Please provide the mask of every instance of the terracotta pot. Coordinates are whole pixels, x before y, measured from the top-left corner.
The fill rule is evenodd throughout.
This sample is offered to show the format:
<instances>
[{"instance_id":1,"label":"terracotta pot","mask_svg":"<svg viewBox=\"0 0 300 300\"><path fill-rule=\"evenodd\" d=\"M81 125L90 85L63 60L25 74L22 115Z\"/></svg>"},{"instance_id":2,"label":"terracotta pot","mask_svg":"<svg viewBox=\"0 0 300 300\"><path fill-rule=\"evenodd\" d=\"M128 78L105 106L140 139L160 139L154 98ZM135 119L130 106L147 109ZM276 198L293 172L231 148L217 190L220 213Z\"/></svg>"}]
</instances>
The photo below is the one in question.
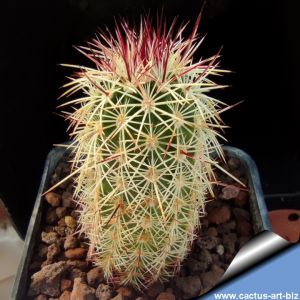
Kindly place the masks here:
<instances>
[{"instance_id":1,"label":"terracotta pot","mask_svg":"<svg viewBox=\"0 0 300 300\"><path fill-rule=\"evenodd\" d=\"M299 241L300 237L300 210L290 209L279 209L281 210L276 210L269 212L269 218L271 222L272 226L272 231L279 235L285 239L292 243L295 243Z\"/></svg>"}]
</instances>

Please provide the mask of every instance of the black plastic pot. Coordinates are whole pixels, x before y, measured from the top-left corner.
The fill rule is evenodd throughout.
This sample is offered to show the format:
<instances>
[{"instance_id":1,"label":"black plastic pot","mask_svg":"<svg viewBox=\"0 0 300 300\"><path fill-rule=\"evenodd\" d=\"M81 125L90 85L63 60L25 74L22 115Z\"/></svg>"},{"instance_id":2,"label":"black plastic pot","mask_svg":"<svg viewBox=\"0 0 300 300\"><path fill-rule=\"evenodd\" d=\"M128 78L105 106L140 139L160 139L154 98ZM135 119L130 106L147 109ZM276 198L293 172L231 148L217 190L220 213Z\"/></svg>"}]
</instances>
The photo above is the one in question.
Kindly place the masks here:
<instances>
[{"instance_id":1,"label":"black plastic pot","mask_svg":"<svg viewBox=\"0 0 300 300\"><path fill-rule=\"evenodd\" d=\"M50 179L56 166L65 153L67 151L63 148L54 148L48 155L45 165L44 171L29 225L28 228L23 253L15 280L11 296L11 300L21 300L26 298L29 269L29 265L32 259L33 251L37 237L39 232L42 214L42 194L49 185ZM268 218L268 214L263 195L259 176L257 168L254 162L248 154L241 150L233 147L227 146L223 148L228 152L229 156L239 158L245 170L248 179L249 195L250 209L252 217L253 227L255 234L272 229Z\"/></svg>"}]
</instances>

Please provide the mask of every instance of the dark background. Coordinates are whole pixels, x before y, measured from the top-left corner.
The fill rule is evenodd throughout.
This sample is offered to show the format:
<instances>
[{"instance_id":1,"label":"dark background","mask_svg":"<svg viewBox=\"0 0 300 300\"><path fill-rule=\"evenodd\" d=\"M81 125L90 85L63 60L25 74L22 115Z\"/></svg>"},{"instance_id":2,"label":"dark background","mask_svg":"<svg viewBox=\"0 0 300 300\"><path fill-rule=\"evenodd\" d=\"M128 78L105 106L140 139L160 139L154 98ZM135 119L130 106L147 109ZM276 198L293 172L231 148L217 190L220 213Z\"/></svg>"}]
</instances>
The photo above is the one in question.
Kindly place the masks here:
<instances>
[{"instance_id":1,"label":"dark background","mask_svg":"<svg viewBox=\"0 0 300 300\"><path fill-rule=\"evenodd\" d=\"M153 13L164 6L165 15L168 20L179 14L181 20L195 20L203 1L181 0L149 1L133 0L44 0L42 1L6 1L1 3L0 28L0 86L0 194L23 235L26 231L37 191L45 158L54 143L62 142L68 138L65 132L67 125L63 120L54 114L60 87L69 71L59 66L58 63L85 63L84 58L71 46L81 44L94 34L98 26L112 27L115 16L126 16L138 21L140 14L149 10ZM223 45L221 67L236 71L222 80L233 86L222 93L222 99L231 104L244 100L242 104L224 115L225 122L233 128L226 130L229 144L242 148L252 156L257 163L260 172L265 193L292 193L300 190L299 116L299 104L300 34L299 1L251 0L207 0L200 29L204 33L209 33L201 51L202 56L213 55ZM270 209L286 206L300 208L299 200L295 197L282 199L278 198L268 198L268 205Z\"/></svg>"}]
</instances>

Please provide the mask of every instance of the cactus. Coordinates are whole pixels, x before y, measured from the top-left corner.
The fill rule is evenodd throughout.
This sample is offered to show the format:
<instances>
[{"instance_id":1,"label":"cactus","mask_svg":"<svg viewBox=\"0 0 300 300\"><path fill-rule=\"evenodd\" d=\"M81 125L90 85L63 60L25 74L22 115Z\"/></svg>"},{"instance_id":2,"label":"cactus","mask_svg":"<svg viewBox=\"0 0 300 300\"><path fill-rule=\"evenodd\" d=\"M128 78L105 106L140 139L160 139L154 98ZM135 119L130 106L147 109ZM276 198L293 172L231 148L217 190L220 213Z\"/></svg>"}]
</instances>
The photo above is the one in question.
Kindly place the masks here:
<instances>
[{"instance_id":1,"label":"cactus","mask_svg":"<svg viewBox=\"0 0 300 300\"><path fill-rule=\"evenodd\" d=\"M90 243L90 258L103 269L106 278L115 280L122 284L130 284L140 289L159 279L163 281L174 274L187 254L195 237L195 233L200 224L200 216L205 213L204 205L215 181L213 170L219 167L217 158L224 157L218 139L224 126L219 114L230 107L208 95L209 91L223 87L211 80L212 76L224 73L218 66L219 53L207 59L194 60L194 54L202 42L198 34L199 16L190 34L184 39L186 24L175 31L176 21L167 29L166 22L158 21L155 27L149 18L142 18L139 27L130 27L126 21L121 21L114 34L101 32L84 47L76 48L93 63L92 67L68 65L76 69L69 82L64 86L67 90L62 96L69 98L62 106L72 107L71 112L64 112L70 123L72 143L68 146L74 153L72 176L76 175L74 196L80 208L79 224ZM212 153L218 154L213 159Z\"/></svg>"}]
</instances>

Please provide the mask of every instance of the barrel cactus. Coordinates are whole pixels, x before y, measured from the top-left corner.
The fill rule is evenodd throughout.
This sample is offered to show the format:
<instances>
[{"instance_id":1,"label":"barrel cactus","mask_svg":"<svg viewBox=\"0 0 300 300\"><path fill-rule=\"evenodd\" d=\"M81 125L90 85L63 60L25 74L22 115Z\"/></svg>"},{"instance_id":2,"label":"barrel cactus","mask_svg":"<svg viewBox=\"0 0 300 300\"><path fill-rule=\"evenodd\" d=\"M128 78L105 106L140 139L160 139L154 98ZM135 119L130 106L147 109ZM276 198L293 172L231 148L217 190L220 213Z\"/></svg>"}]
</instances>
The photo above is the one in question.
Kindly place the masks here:
<instances>
[{"instance_id":1,"label":"barrel cactus","mask_svg":"<svg viewBox=\"0 0 300 300\"><path fill-rule=\"evenodd\" d=\"M165 21L152 22L148 17L141 19L140 25L131 27L125 20L116 25L115 33L101 32L85 46L76 48L91 61L92 67L70 65L76 70L65 86L63 97L69 98L61 106L72 108L64 114L70 123L72 142L67 147L73 151L73 170L71 176L76 175L74 197L78 204L80 229L88 239L90 244L89 256L97 266L101 267L106 278L140 288L158 280L166 279L177 271L190 248L200 224L200 218L205 212L204 206L215 181L213 170L219 168L218 159L223 156L221 147L218 141L223 125L220 115L229 106L207 94L210 90L221 88L211 78L224 72L218 68L219 53L207 59L194 60L194 55L202 41L198 33L199 16L190 34L184 37L186 25L177 26L175 20L168 28Z\"/></svg>"}]
</instances>

